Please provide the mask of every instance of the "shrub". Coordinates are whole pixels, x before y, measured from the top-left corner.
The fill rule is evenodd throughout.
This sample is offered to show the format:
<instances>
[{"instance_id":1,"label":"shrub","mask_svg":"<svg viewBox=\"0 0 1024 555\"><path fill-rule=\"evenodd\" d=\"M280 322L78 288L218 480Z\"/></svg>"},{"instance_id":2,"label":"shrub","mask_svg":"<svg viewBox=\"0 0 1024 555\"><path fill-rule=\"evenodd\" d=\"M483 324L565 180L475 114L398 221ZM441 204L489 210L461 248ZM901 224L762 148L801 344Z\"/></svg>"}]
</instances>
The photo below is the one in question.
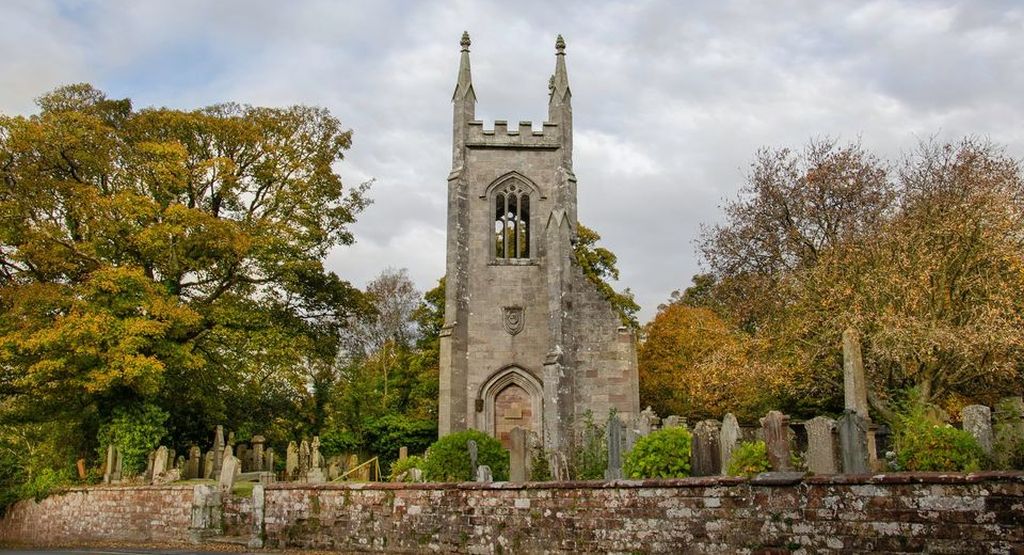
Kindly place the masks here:
<instances>
[{"instance_id":1,"label":"shrub","mask_svg":"<svg viewBox=\"0 0 1024 555\"><path fill-rule=\"evenodd\" d=\"M424 470L427 479L431 481L468 481L473 479L470 459L467 443L470 439L476 441L478 457L477 464L490 466L495 481L508 480L509 462L508 453L497 440L483 432L476 430L467 430L462 432L453 433L443 437L432 444L425 455Z\"/></svg>"},{"instance_id":2,"label":"shrub","mask_svg":"<svg viewBox=\"0 0 1024 555\"><path fill-rule=\"evenodd\" d=\"M727 474L731 476L741 476L752 477L762 472L770 471L771 467L767 454L767 447L765 442L760 440L752 442L744 442L738 445L734 450L728 463L727 470Z\"/></svg>"},{"instance_id":3,"label":"shrub","mask_svg":"<svg viewBox=\"0 0 1024 555\"><path fill-rule=\"evenodd\" d=\"M692 435L683 427L670 427L655 431L637 440L632 450L627 454L623 467L625 475L633 479L656 478L681 478L689 476L691 465L691 449Z\"/></svg>"},{"instance_id":4,"label":"shrub","mask_svg":"<svg viewBox=\"0 0 1024 555\"><path fill-rule=\"evenodd\" d=\"M410 456L405 459L396 460L391 466L390 477L389 476L390 481L395 482L399 481L399 477L403 474L414 468L423 470L425 465L425 460L419 456ZM408 475L404 476L402 481L411 481Z\"/></svg>"},{"instance_id":5,"label":"shrub","mask_svg":"<svg viewBox=\"0 0 1024 555\"><path fill-rule=\"evenodd\" d=\"M975 471L980 469L984 454L979 444L968 432L954 428L941 421L938 411L920 400L920 396L912 390L894 421L895 435L896 460L900 469L911 471Z\"/></svg>"},{"instance_id":6,"label":"shrub","mask_svg":"<svg viewBox=\"0 0 1024 555\"><path fill-rule=\"evenodd\" d=\"M99 443L98 450L101 460L105 460L107 446L112 444L119 448L122 455L122 471L126 477L136 475L146 469L148 453L155 448L166 434L164 423L169 415L158 407L150 404L145 404L133 409L117 408L110 421L100 427L97 436Z\"/></svg>"}]
</instances>

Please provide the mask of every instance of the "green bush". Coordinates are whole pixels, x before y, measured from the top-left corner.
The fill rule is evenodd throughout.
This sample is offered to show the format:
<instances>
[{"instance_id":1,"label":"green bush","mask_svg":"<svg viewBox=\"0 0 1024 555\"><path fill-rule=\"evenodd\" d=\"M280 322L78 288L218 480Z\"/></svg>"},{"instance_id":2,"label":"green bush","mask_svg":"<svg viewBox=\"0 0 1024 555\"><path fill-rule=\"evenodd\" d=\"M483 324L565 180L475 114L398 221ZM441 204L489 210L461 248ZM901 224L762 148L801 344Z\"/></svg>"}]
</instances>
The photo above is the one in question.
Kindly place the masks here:
<instances>
[{"instance_id":1,"label":"green bush","mask_svg":"<svg viewBox=\"0 0 1024 555\"><path fill-rule=\"evenodd\" d=\"M670 427L655 431L639 439L625 458L623 469L626 476L634 479L657 478L681 478L689 476L691 465L691 435L684 427Z\"/></svg>"},{"instance_id":2,"label":"green bush","mask_svg":"<svg viewBox=\"0 0 1024 555\"><path fill-rule=\"evenodd\" d=\"M733 451L727 466L727 474L731 476L741 476L752 477L762 472L770 471L771 467L767 454L767 447L765 442L760 440L752 442L744 442L738 445Z\"/></svg>"},{"instance_id":3,"label":"green bush","mask_svg":"<svg viewBox=\"0 0 1024 555\"><path fill-rule=\"evenodd\" d=\"M426 461L420 456L410 456L405 459L396 460L391 466L389 480L393 482L397 482L400 475L414 468L423 470ZM404 481L411 481L407 475Z\"/></svg>"},{"instance_id":4,"label":"green bush","mask_svg":"<svg viewBox=\"0 0 1024 555\"><path fill-rule=\"evenodd\" d=\"M911 471L975 471L980 469L985 454L978 443L968 432L954 428L943 422L938 415L942 414L920 400L920 396L912 390L894 421L894 440L897 463L900 469Z\"/></svg>"},{"instance_id":5,"label":"green bush","mask_svg":"<svg viewBox=\"0 0 1024 555\"><path fill-rule=\"evenodd\" d=\"M474 480L467 443L468 440L476 440L478 457L477 464L489 466L496 481L508 480L509 462L508 453L497 440L483 432L475 430L467 430L445 436L433 443L427 451L423 469L428 480L445 482Z\"/></svg>"},{"instance_id":6,"label":"green bush","mask_svg":"<svg viewBox=\"0 0 1024 555\"><path fill-rule=\"evenodd\" d=\"M97 449L101 461L105 459L107 446L113 444L120 450L122 457L122 473L126 476L134 476L145 470L148 462L148 453L157 447L160 441L166 434L165 423L169 415L158 407L149 403L132 409L121 408L115 409L112 419L101 426L97 434L99 445Z\"/></svg>"}]
</instances>

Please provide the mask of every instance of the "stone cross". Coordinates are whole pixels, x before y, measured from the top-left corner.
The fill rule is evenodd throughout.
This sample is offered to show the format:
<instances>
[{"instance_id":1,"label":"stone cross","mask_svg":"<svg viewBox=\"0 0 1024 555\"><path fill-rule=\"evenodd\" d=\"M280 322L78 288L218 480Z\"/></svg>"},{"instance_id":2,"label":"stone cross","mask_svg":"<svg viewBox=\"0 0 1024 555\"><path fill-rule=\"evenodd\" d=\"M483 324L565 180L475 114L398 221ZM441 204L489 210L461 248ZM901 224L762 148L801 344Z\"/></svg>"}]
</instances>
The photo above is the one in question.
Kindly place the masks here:
<instances>
[{"instance_id":1,"label":"stone cross","mask_svg":"<svg viewBox=\"0 0 1024 555\"><path fill-rule=\"evenodd\" d=\"M789 417L778 411L770 411L767 416L761 419L762 431L767 449L767 455L773 471L787 471L791 470Z\"/></svg>"},{"instance_id":2,"label":"stone cross","mask_svg":"<svg viewBox=\"0 0 1024 555\"><path fill-rule=\"evenodd\" d=\"M981 405L970 405L962 408L961 418L963 429L972 435L978 442L987 457L992 454L992 445L993 439L992 434L991 411L987 406Z\"/></svg>"},{"instance_id":3,"label":"stone cross","mask_svg":"<svg viewBox=\"0 0 1024 555\"><path fill-rule=\"evenodd\" d=\"M848 408L838 422L842 460L843 473L868 473L868 448L867 441L868 425L866 420L854 410Z\"/></svg>"},{"instance_id":4,"label":"stone cross","mask_svg":"<svg viewBox=\"0 0 1024 555\"><path fill-rule=\"evenodd\" d=\"M475 476L477 473L478 465L477 467L478 459L478 448L477 444L475 440L469 439L471 440L467 440L467 449L469 454L470 460L471 475Z\"/></svg>"},{"instance_id":5,"label":"stone cross","mask_svg":"<svg viewBox=\"0 0 1024 555\"><path fill-rule=\"evenodd\" d=\"M285 480L290 481L295 480L297 476L299 468L299 457L298 448L295 442L292 441L287 445L286 458Z\"/></svg>"},{"instance_id":6,"label":"stone cross","mask_svg":"<svg viewBox=\"0 0 1024 555\"><path fill-rule=\"evenodd\" d=\"M617 414L611 414L609 418L606 432L607 436L608 466L604 476L606 480L622 479L622 444L623 424Z\"/></svg>"},{"instance_id":7,"label":"stone cross","mask_svg":"<svg viewBox=\"0 0 1024 555\"><path fill-rule=\"evenodd\" d=\"M702 420L695 425L692 441L692 476L710 476L719 474L722 469L720 435L720 424L715 420Z\"/></svg>"},{"instance_id":8,"label":"stone cross","mask_svg":"<svg viewBox=\"0 0 1024 555\"><path fill-rule=\"evenodd\" d=\"M719 458L721 465L721 472L724 476L731 460L732 453L740 439L741 435L741 429L735 416L731 413L726 413L723 418L719 440L720 454Z\"/></svg>"},{"instance_id":9,"label":"stone cross","mask_svg":"<svg viewBox=\"0 0 1024 555\"><path fill-rule=\"evenodd\" d=\"M509 479L513 482L524 482L528 480L528 450L527 446L528 434L527 430L520 427L514 427L510 433L511 446L510 453L510 474Z\"/></svg>"},{"instance_id":10,"label":"stone cross","mask_svg":"<svg viewBox=\"0 0 1024 555\"><path fill-rule=\"evenodd\" d=\"M816 474L836 474L838 470L835 453L836 449L834 435L836 427L835 420L822 416L818 416L805 422L804 427L807 433L808 447L806 457L807 470Z\"/></svg>"}]
</instances>

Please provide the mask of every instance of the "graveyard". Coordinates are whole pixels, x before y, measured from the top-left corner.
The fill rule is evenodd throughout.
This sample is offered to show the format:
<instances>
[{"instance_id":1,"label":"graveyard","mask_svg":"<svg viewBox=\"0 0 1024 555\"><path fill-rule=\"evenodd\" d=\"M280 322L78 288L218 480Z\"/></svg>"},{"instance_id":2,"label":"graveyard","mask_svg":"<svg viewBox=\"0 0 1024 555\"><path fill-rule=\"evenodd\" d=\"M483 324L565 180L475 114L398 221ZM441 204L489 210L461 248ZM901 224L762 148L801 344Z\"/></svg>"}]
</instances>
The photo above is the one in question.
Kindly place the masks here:
<instances>
[{"instance_id":1,"label":"graveyard","mask_svg":"<svg viewBox=\"0 0 1024 555\"><path fill-rule=\"evenodd\" d=\"M728 44L746 44L746 57L723 53L715 39L694 44L667 27L647 36L650 14L613 49L581 22L579 47L555 32L541 44L527 23L511 49L492 31L474 38L465 30L433 43L433 30L382 39L369 20L352 25L356 39L305 56L368 82L325 92L323 67L303 79L254 77L262 92L248 96L211 68L224 41L178 55L211 84L200 90L165 76L141 83L97 69L96 78L113 94L136 85L140 98L119 98L87 83L53 85L27 108L0 89L0 549L82 548L249 552L512 553L1024 553L1024 159L1005 107L967 86L950 88L946 106L928 94L912 100L859 91L860 105L791 83L843 75L854 62L804 73L791 68L833 38L771 43L786 53L782 68L732 81L716 73L731 65L762 64L773 50L734 31ZM790 126L833 113L846 125L871 121L878 143L817 135L795 148ZM921 139L922 128L890 120L904 103L955 130ZM865 32L861 20L888 16L843 12L850 37ZM494 119L492 104L537 115L534 119ZM54 15L81 25L93 5ZM923 53L956 33L951 27L919 44ZM496 69L517 57L526 60L512 78ZM994 38L967 60L996 58ZM738 178L733 150L754 152ZM331 111L353 111L359 135ZM932 13L973 22L961 7ZM967 104L995 118L964 119ZM449 32L451 12L428 17ZM605 5L616 17L628 22L633 11ZM300 72L299 59L276 65ZM398 101L374 104L393 89ZM606 238L582 221L600 222Z\"/></svg>"}]
</instances>

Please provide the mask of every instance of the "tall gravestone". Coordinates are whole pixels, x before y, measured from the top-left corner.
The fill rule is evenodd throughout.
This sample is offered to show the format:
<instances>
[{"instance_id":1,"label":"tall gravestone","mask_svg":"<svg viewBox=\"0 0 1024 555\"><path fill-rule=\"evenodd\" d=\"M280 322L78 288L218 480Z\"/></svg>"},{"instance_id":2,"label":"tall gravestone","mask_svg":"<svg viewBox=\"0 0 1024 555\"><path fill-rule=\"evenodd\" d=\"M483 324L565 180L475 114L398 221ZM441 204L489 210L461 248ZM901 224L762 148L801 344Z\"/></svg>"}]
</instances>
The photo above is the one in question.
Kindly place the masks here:
<instances>
[{"instance_id":1,"label":"tall gravestone","mask_svg":"<svg viewBox=\"0 0 1024 555\"><path fill-rule=\"evenodd\" d=\"M702 420L695 425L692 441L692 476L708 476L720 474L722 467L720 437L720 424L714 420Z\"/></svg>"},{"instance_id":2,"label":"tall gravestone","mask_svg":"<svg viewBox=\"0 0 1024 555\"><path fill-rule=\"evenodd\" d=\"M776 471L786 471L791 470L791 455L789 421L789 417L778 411L770 411L767 416L761 419L762 431L767 449L767 455L772 468Z\"/></svg>"},{"instance_id":3,"label":"tall gravestone","mask_svg":"<svg viewBox=\"0 0 1024 555\"><path fill-rule=\"evenodd\" d=\"M991 411L987 406L981 405L970 405L962 408L961 418L963 429L972 435L978 442L984 452L989 457L992 453L992 432Z\"/></svg>"},{"instance_id":4,"label":"tall gravestone","mask_svg":"<svg viewBox=\"0 0 1024 555\"><path fill-rule=\"evenodd\" d=\"M868 429L867 421L854 410L848 408L838 422L843 472L848 473L865 473L869 471L868 447L867 437Z\"/></svg>"},{"instance_id":5,"label":"tall gravestone","mask_svg":"<svg viewBox=\"0 0 1024 555\"><path fill-rule=\"evenodd\" d=\"M723 419L722 426L720 432L720 459L722 470L721 472L724 476L731 460L732 453L736 446L741 436L741 429L735 416L731 413L726 413Z\"/></svg>"},{"instance_id":6,"label":"tall gravestone","mask_svg":"<svg viewBox=\"0 0 1024 555\"><path fill-rule=\"evenodd\" d=\"M529 453L528 452L528 431L520 427L514 427L510 433L511 446L510 453L510 469L509 480L515 482L524 482L529 479L528 472Z\"/></svg>"},{"instance_id":7,"label":"tall gravestone","mask_svg":"<svg viewBox=\"0 0 1024 555\"><path fill-rule=\"evenodd\" d=\"M605 479L609 480L620 479L623 477L622 470L622 445L623 425L617 414L612 414L609 418L606 432L607 438L608 465L605 475Z\"/></svg>"},{"instance_id":8,"label":"tall gravestone","mask_svg":"<svg viewBox=\"0 0 1024 555\"><path fill-rule=\"evenodd\" d=\"M807 470L816 474L835 474L838 470L836 459L836 451L834 434L836 426L835 419L819 416L805 422L804 426L807 433L807 439L808 445L806 457Z\"/></svg>"}]
</instances>

